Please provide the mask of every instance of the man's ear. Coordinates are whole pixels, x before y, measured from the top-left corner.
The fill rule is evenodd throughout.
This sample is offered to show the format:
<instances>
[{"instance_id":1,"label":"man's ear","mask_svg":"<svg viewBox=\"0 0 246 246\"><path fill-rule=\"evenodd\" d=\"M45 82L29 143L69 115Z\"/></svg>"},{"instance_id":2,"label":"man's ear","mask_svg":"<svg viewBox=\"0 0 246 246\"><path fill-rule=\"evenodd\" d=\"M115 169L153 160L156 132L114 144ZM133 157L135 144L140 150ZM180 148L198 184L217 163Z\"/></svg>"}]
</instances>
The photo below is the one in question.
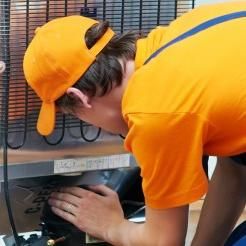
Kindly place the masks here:
<instances>
[{"instance_id":1,"label":"man's ear","mask_svg":"<svg viewBox=\"0 0 246 246\"><path fill-rule=\"evenodd\" d=\"M72 87L71 87L67 89L66 94L67 94L72 97L76 99L82 103L84 107L89 108L91 108L92 107L90 103L89 102L89 97L81 91L79 89Z\"/></svg>"}]
</instances>

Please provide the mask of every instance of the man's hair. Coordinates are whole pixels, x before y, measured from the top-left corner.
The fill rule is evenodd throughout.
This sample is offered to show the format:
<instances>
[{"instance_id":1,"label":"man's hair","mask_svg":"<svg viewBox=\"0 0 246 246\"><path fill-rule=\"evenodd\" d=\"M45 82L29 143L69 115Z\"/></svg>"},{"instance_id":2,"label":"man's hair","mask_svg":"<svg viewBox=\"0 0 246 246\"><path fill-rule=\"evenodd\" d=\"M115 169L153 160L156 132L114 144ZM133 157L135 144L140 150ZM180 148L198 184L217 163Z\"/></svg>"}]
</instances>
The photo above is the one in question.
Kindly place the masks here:
<instances>
[{"instance_id":1,"label":"man's hair","mask_svg":"<svg viewBox=\"0 0 246 246\"><path fill-rule=\"evenodd\" d=\"M139 35L135 32L129 32L124 34L116 34L99 54L96 58L95 62L92 64L86 72L73 86L81 91L91 97L96 96L102 96L111 91L114 86L119 86L122 82L125 65L128 60L134 60L136 52L136 41ZM99 40L109 27L109 23L106 21L94 24L87 32L85 36L85 40L86 44L89 49ZM56 100L56 106L61 109L69 113L73 112L73 110L77 103L76 99L69 95L65 94ZM123 68L121 63L120 65L119 59L123 62Z\"/></svg>"}]
</instances>

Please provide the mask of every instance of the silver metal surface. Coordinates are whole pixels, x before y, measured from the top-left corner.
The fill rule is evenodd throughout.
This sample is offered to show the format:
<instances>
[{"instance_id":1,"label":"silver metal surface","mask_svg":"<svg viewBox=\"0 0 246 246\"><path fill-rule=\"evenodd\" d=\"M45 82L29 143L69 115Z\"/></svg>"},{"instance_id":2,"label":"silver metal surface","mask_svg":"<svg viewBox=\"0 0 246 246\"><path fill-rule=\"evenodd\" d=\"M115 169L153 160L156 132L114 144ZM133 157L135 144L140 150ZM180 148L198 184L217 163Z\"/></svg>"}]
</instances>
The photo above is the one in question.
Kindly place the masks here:
<instances>
[{"instance_id":1,"label":"silver metal surface","mask_svg":"<svg viewBox=\"0 0 246 246\"><path fill-rule=\"evenodd\" d=\"M9 179L13 179L29 177L44 176L65 173L69 173L92 170L102 170L122 167L126 166L125 162L117 164L117 160L111 165L104 162L105 165L102 164L102 160L105 156L126 155L123 140L119 135L113 135L105 131L101 131L99 136L94 141L90 142L87 141L81 137L81 128L77 127L78 128L66 129L61 143L52 145L60 138L61 133L61 129L56 129L53 134L45 139L35 131L29 131L27 132L25 144L19 149L8 148L7 152L8 156L8 173ZM11 146L18 146L23 137L21 132L8 133L8 144ZM83 128L86 139L94 139L98 132L98 129L92 126ZM3 181L3 149L0 148L0 182ZM68 160L64 168L58 163L63 160ZM135 165L135 161L131 158L131 165ZM87 158L97 158L96 165L95 161ZM74 164L70 165L72 161Z\"/></svg>"},{"instance_id":2,"label":"silver metal surface","mask_svg":"<svg viewBox=\"0 0 246 246\"><path fill-rule=\"evenodd\" d=\"M17 227L19 232L31 231L34 230L39 229L40 217L45 205L52 191L56 190L64 186L79 186L100 184L104 184L113 189L121 195L128 191L134 181L132 177L136 177L137 173L138 173L137 168L125 168L121 169L116 169L110 170L85 172L79 175L69 176L64 176L58 175L17 179L9 180L9 189L12 209ZM3 190L1 190L1 181L0 183L0 205L1 209L0 214L1 219L0 228L0 235L10 233L11 229L8 222L8 219ZM43 169L47 171L47 167Z\"/></svg>"},{"instance_id":3,"label":"silver metal surface","mask_svg":"<svg viewBox=\"0 0 246 246\"><path fill-rule=\"evenodd\" d=\"M44 142L43 139L35 133L29 133L28 140L24 147L16 150L12 149L8 149L8 163L9 179L43 176L64 173L62 172L69 173L92 170L102 170L123 167L115 159L113 165L101 165L100 160L106 156L110 158L112 156L122 156L126 155L124 148L122 139L118 136L114 136L107 133L102 132L97 141L91 143L83 141L80 137L78 140L65 137L63 143L59 145L51 146ZM55 165L60 160L75 160L77 166L71 166L71 171L69 167L64 168L59 171ZM98 158L99 165L81 165L81 161L78 163L79 160L88 160L88 158ZM0 182L3 181L3 154L1 150L0 157ZM135 166L137 162L130 156L129 166ZM123 166L126 167L125 161Z\"/></svg>"}]
</instances>

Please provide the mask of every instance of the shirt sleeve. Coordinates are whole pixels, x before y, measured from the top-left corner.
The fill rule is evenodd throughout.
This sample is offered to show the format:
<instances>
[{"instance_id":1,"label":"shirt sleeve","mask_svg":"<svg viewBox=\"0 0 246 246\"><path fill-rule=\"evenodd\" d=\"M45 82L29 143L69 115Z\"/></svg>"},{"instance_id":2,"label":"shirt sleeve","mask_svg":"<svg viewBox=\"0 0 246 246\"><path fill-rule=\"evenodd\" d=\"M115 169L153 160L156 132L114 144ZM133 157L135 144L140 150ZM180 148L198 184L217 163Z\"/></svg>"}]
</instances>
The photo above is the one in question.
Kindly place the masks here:
<instances>
[{"instance_id":1,"label":"shirt sleeve","mask_svg":"<svg viewBox=\"0 0 246 246\"><path fill-rule=\"evenodd\" d=\"M169 114L141 114L137 113L127 115L127 119L129 126L129 132L125 141L125 147L132 152L141 168L141 175L143 179L142 183L146 204L152 208L161 209L179 206L191 203L204 195L207 190L207 179L202 166L203 144L206 133L206 123L199 116L187 113Z\"/></svg>"}]
</instances>

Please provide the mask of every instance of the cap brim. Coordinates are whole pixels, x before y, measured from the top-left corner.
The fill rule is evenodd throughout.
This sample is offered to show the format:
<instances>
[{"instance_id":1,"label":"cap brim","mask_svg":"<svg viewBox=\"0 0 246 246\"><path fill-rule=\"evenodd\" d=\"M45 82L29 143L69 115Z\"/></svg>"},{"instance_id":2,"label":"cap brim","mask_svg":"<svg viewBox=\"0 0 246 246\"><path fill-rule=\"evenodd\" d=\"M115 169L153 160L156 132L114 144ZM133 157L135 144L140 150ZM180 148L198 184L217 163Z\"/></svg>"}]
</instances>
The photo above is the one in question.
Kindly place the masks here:
<instances>
[{"instance_id":1,"label":"cap brim","mask_svg":"<svg viewBox=\"0 0 246 246\"><path fill-rule=\"evenodd\" d=\"M54 129L55 125L55 116L56 112L55 107L55 103L47 103L43 102L41 108L37 124L37 129L40 134L46 136L50 134L51 134Z\"/></svg>"}]
</instances>

